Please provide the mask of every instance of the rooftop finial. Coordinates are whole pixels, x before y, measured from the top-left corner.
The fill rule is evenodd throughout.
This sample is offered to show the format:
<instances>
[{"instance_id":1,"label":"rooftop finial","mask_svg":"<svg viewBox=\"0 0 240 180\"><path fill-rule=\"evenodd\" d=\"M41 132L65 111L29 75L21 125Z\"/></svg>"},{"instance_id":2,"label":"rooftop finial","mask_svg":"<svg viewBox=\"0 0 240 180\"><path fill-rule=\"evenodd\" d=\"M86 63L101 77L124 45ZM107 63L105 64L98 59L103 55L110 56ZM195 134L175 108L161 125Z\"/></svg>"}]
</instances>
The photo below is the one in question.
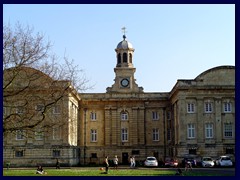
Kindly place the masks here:
<instances>
[{"instance_id":1,"label":"rooftop finial","mask_svg":"<svg viewBox=\"0 0 240 180\"><path fill-rule=\"evenodd\" d=\"M126 31L126 27L123 27L122 29L123 35L124 33L123 37L124 41L126 38L126 34L125 36Z\"/></svg>"}]
</instances>

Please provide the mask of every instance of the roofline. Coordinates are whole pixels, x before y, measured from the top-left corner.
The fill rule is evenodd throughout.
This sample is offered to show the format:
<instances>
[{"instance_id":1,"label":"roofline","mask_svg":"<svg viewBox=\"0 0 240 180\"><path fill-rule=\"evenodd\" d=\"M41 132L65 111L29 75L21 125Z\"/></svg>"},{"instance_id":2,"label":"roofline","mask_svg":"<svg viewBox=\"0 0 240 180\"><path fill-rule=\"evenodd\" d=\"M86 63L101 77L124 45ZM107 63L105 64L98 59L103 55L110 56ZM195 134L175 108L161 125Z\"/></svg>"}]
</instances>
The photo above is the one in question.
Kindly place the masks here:
<instances>
[{"instance_id":1,"label":"roofline","mask_svg":"<svg viewBox=\"0 0 240 180\"><path fill-rule=\"evenodd\" d=\"M211 71L221 69L235 69L235 66L229 65L225 65L221 66L218 66L207 70L198 75L194 80L196 80L200 78L202 76L210 72Z\"/></svg>"}]
</instances>

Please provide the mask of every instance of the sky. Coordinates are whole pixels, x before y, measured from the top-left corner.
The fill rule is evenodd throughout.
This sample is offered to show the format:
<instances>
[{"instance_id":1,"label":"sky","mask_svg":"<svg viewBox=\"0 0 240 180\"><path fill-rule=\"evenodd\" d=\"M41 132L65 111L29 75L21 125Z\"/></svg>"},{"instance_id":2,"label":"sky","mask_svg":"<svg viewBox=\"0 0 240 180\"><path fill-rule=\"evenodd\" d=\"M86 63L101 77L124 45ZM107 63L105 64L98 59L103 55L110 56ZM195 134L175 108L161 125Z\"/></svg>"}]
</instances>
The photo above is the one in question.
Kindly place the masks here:
<instances>
[{"instance_id":1,"label":"sky","mask_svg":"<svg viewBox=\"0 0 240 180\"><path fill-rule=\"evenodd\" d=\"M114 71L117 61L115 49L118 43L123 40L122 27L126 27L126 33L127 39L134 47L133 64L136 69L135 75L136 83L140 86L144 88L144 92L170 92L176 83L178 79L193 79L203 72L213 67L225 65L235 65L235 4L121 4L43 4L39 5L33 4L3 4L3 23L9 23L13 25L17 22L34 28L34 31L43 33L53 44L53 51L61 58L65 54L77 64L85 72L85 76L90 80L90 85L94 85L94 89L85 91L87 93L105 93L107 87L111 87L114 83L115 74Z\"/></svg>"}]
</instances>

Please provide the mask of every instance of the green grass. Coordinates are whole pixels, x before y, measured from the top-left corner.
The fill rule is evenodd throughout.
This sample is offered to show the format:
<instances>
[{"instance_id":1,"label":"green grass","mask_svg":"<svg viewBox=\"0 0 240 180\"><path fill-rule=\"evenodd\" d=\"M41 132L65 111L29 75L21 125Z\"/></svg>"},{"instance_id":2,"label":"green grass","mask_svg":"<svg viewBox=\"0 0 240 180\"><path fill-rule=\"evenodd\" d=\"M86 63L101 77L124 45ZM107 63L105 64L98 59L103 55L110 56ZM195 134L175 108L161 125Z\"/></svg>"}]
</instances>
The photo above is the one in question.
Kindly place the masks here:
<instances>
[{"instance_id":1,"label":"green grass","mask_svg":"<svg viewBox=\"0 0 240 180\"><path fill-rule=\"evenodd\" d=\"M100 171L99 168L95 167L97 168L88 168L80 169L76 168L70 169L59 169L61 170L53 169L46 169L45 167L45 171L48 173L43 175L37 174L36 175L36 170L32 169L8 169L10 170L4 169L3 172L3 176L174 176L176 172L176 171L164 169L152 169L148 168L144 169L122 169L116 170L110 169L108 174L105 174L104 171ZM191 171L193 172L184 172L183 175L186 176L219 176L218 174L210 173L197 172Z\"/></svg>"}]
</instances>

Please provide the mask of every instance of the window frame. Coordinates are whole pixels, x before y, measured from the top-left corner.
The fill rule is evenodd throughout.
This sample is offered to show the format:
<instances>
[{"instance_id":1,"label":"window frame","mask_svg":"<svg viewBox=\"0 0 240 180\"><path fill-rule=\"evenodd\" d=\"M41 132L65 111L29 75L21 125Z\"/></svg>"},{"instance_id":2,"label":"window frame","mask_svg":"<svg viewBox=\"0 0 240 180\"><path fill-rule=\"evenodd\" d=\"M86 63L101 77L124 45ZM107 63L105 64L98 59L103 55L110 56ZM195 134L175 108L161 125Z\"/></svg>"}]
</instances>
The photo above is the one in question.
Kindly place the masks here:
<instances>
[{"instance_id":1,"label":"window frame","mask_svg":"<svg viewBox=\"0 0 240 180\"><path fill-rule=\"evenodd\" d=\"M224 123L224 125L223 129L224 127L223 132L224 138L230 138L228 139L233 138L233 124L231 123ZM231 136L229 135L225 135L227 134L231 134Z\"/></svg>"},{"instance_id":2,"label":"window frame","mask_svg":"<svg viewBox=\"0 0 240 180\"><path fill-rule=\"evenodd\" d=\"M24 140L25 139L24 136L25 131L20 129L16 131L16 140Z\"/></svg>"},{"instance_id":3,"label":"window frame","mask_svg":"<svg viewBox=\"0 0 240 180\"><path fill-rule=\"evenodd\" d=\"M196 125L191 123L187 125L187 135L188 139L192 139L196 138L195 126Z\"/></svg>"},{"instance_id":4,"label":"window frame","mask_svg":"<svg viewBox=\"0 0 240 180\"><path fill-rule=\"evenodd\" d=\"M92 121L96 121L97 119L97 113L93 111L91 112L90 113L90 120Z\"/></svg>"},{"instance_id":5,"label":"window frame","mask_svg":"<svg viewBox=\"0 0 240 180\"><path fill-rule=\"evenodd\" d=\"M159 115L158 111L152 111L152 120L155 121L159 120Z\"/></svg>"},{"instance_id":6,"label":"window frame","mask_svg":"<svg viewBox=\"0 0 240 180\"><path fill-rule=\"evenodd\" d=\"M128 129L126 128L122 128L121 131L121 141L123 142L127 142L128 140Z\"/></svg>"},{"instance_id":7,"label":"window frame","mask_svg":"<svg viewBox=\"0 0 240 180\"><path fill-rule=\"evenodd\" d=\"M230 102L224 102L223 105L223 112L226 113L231 113L232 111L232 103Z\"/></svg>"},{"instance_id":8,"label":"window frame","mask_svg":"<svg viewBox=\"0 0 240 180\"><path fill-rule=\"evenodd\" d=\"M24 151L22 150L16 150L15 153L15 157L20 158L18 157L23 157L24 155Z\"/></svg>"},{"instance_id":9,"label":"window frame","mask_svg":"<svg viewBox=\"0 0 240 180\"><path fill-rule=\"evenodd\" d=\"M159 128L153 128L152 131L152 140L155 141L159 141L160 139L159 134L160 136L159 132Z\"/></svg>"},{"instance_id":10,"label":"window frame","mask_svg":"<svg viewBox=\"0 0 240 180\"><path fill-rule=\"evenodd\" d=\"M204 112L207 113L213 113L213 102L207 101L204 103Z\"/></svg>"},{"instance_id":11,"label":"window frame","mask_svg":"<svg viewBox=\"0 0 240 180\"><path fill-rule=\"evenodd\" d=\"M214 137L213 124L214 123L206 123L205 126L205 138L208 139L212 139Z\"/></svg>"},{"instance_id":12,"label":"window frame","mask_svg":"<svg viewBox=\"0 0 240 180\"><path fill-rule=\"evenodd\" d=\"M121 111L121 120L124 121L128 121L128 116L129 116L127 111L123 111L122 113Z\"/></svg>"},{"instance_id":13,"label":"window frame","mask_svg":"<svg viewBox=\"0 0 240 180\"><path fill-rule=\"evenodd\" d=\"M42 131L35 131L34 136L35 134L35 140L40 140L38 141L44 140L44 132Z\"/></svg>"},{"instance_id":14,"label":"window frame","mask_svg":"<svg viewBox=\"0 0 240 180\"><path fill-rule=\"evenodd\" d=\"M195 103L187 103L187 113L195 113Z\"/></svg>"},{"instance_id":15,"label":"window frame","mask_svg":"<svg viewBox=\"0 0 240 180\"><path fill-rule=\"evenodd\" d=\"M90 142L97 142L97 129L91 129L90 136L91 140L90 138Z\"/></svg>"},{"instance_id":16,"label":"window frame","mask_svg":"<svg viewBox=\"0 0 240 180\"><path fill-rule=\"evenodd\" d=\"M55 157L60 157L61 155L61 151L56 149L52 150L52 156Z\"/></svg>"}]
</instances>

